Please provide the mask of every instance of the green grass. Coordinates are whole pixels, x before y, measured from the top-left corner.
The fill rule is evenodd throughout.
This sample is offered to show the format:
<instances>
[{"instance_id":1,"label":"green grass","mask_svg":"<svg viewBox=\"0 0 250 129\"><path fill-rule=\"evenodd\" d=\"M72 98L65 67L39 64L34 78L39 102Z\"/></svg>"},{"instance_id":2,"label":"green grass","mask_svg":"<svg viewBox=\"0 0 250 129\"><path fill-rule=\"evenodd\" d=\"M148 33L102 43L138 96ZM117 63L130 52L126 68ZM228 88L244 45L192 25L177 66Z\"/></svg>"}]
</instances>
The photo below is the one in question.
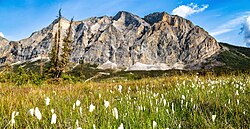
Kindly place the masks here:
<instances>
[{"instance_id":1,"label":"green grass","mask_svg":"<svg viewBox=\"0 0 250 129\"><path fill-rule=\"evenodd\" d=\"M203 77L181 75L177 76L163 77L146 78L138 80L115 80L109 79L98 82L80 83L73 84L55 85L46 84L39 86L29 84L21 87L17 87L11 84L4 83L0 84L0 128L76 128L76 120L79 120L79 127L86 128L93 128L93 123L98 128L118 128L122 122L125 128L152 128L154 120L157 124L157 128L177 128L181 125L181 128L250 128L250 80L250 76L232 76L216 77L211 76ZM43 115L40 121L34 116L29 115L28 110L37 106ZM50 124L52 114L50 109L54 109L57 116L57 122L54 126ZM10 123L12 111L18 111L19 115L15 117L15 123L13 127ZM118 120L113 116L112 111L113 107L118 109ZM73 110L73 105L77 100L81 100L81 105ZM110 106L106 109L104 105L104 100L110 101ZM90 103L96 106L93 112L89 112ZM50 98L50 105L46 106L45 101L46 96ZM215 121L212 121L212 115L216 115ZM120 94L119 90L119 86L123 86ZM80 112L80 106L82 109L82 115ZM239 95L235 94L238 90ZM172 103L174 106L172 109Z\"/></svg>"}]
</instances>

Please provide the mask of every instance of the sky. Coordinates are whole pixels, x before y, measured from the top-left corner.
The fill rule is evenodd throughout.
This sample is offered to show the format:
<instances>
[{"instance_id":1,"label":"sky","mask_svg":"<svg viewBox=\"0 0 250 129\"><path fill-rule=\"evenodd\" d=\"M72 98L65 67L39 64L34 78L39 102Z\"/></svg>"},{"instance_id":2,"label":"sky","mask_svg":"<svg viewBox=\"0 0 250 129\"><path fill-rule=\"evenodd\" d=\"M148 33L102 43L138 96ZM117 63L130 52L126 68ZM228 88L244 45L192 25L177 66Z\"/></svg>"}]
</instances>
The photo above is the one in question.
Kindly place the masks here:
<instances>
[{"instance_id":1,"label":"sky","mask_svg":"<svg viewBox=\"0 0 250 129\"><path fill-rule=\"evenodd\" d=\"M103 0L0 0L0 36L4 37L9 40L20 40L29 37L33 32L38 31L52 23L54 19L55 19L59 9L62 8L62 15L69 19L73 17L77 20L83 20L90 17L107 15L108 16L114 16L119 11L127 11L142 17L154 12L166 12L174 15L178 15L190 20L195 24L205 29L211 35L215 37L217 41L229 43L233 45L242 46L250 45L250 0L107 0L109 1Z\"/></svg>"}]
</instances>

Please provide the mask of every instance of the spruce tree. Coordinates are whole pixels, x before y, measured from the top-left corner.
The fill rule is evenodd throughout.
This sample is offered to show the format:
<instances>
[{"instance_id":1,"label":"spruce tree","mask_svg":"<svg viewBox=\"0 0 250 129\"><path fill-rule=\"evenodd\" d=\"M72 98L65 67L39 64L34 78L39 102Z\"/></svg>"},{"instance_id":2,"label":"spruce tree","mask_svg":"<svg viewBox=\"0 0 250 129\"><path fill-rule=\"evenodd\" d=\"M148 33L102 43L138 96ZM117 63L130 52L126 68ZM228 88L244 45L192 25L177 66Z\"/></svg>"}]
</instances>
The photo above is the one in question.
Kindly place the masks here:
<instances>
[{"instance_id":1,"label":"spruce tree","mask_svg":"<svg viewBox=\"0 0 250 129\"><path fill-rule=\"evenodd\" d=\"M68 70L69 58L71 51L71 45L72 41L70 40L72 31L71 28L72 28L73 18L71 20L69 28L66 36L63 40L63 45L62 50L60 45L61 37L61 21L62 17L61 13L61 9L59 10L58 21L58 29L55 35L55 37L54 41L50 55L50 65L49 72L51 77L54 78L60 78L63 72Z\"/></svg>"},{"instance_id":2,"label":"spruce tree","mask_svg":"<svg viewBox=\"0 0 250 129\"><path fill-rule=\"evenodd\" d=\"M71 51L72 50L71 47L72 40L71 39L72 32L71 27L72 29L73 17L70 22L70 27L69 25L68 31L66 36L63 40L63 45L61 57L60 60L61 58L60 64L61 72L67 72L69 70L69 66L68 68L70 57Z\"/></svg>"}]
</instances>

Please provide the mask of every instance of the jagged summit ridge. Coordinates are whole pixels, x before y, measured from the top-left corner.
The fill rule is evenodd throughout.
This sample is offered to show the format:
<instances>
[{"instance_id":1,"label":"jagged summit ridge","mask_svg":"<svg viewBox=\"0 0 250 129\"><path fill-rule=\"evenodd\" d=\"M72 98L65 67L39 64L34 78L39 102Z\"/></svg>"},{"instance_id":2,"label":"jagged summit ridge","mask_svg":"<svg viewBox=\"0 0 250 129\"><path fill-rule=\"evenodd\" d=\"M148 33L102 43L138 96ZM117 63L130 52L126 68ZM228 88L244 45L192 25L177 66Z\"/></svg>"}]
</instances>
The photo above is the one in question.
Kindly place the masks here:
<instances>
[{"instance_id":1,"label":"jagged summit ridge","mask_svg":"<svg viewBox=\"0 0 250 129\"><path fill-rule=\"evenodd\" d=\"M89 63L101 65L109 61L117 65L117 67L124 68L130 67L139 62L142 64L152 65L163 64L167 68L173 68L177 66L183 66L183 68L187 68L187 66L195 66L216 53L220 50L220 48L216 40L203 29L198 26L193 25L190 21L180 17L167 14L166 12L156 13L149 14L143 18L125 11L120 11L113 17L104 16L102 17L95 17L80 21L74 21L72 29L72 37L73 41L72 46L73 50L71 54L71 60L75 62L84 61L85 63ZM50 52L54 37L58 24L58 20L55 20L54 22L40 31L34 32L29 38L14 42L9 42L0 53L5 52L0 58L1 62L9 61L10 62L25 61L37 57L42 53L48 54ZM61 19L62 31L62 35L64 36L69 25L69 20L65 19Z\"/></svg>"}]
</instances>

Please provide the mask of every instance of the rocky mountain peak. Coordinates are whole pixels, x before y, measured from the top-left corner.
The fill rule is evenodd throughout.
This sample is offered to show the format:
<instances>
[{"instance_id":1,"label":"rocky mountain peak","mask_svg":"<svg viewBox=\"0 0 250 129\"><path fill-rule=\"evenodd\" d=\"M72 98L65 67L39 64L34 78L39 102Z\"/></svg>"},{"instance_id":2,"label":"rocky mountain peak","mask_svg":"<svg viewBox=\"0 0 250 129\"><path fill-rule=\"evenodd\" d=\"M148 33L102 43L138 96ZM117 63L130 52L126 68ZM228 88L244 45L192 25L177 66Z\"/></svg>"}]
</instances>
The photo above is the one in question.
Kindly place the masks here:
<instances>
[{"instance_id":1,"label":"rocky mountain peak","mask_svg":"<svg viewBox=\"0 0 250 129\"><path fill-rule=\"evenodd\" d=\"M165 12L157 12L150 14L144 17L144 20L150 24L153 25L155 23L157 23L161 21L165 21L170 17L172 17L170 15Z\"/></svg>"},{"instance_id":2,"label":"rocky mountain peak","mask_svg":"<svg viewBox=\"0 0 250 129\"><path fill-rule=\"evenodd\" d=\"M105 64L110 64L115 65L119 68L140 67L158 69L170 69L174 68L183 69L188 68L192 69L192 66L196 66L215 54L220 51L220 47L216 40L203 29L198 26L193 25L190 21L181 17L170 15L165 12L149 14L143 18L125 11L120 11L113 17L104 16L102 17L95 17L80 21L74 21L72 27L72 46L71 61L76 62L82 61L86 63L96 64L100 65ZM0 63L7 61L13 62L30 60L38 57L43 53L49 54L53 41L54 36L57 31L59 20L55 20L48 26L39 31L35 32L28 38L15 42L8 42L0 48ZM61 31L62 39L66 33L69 26L69 20L62 18L60 22L62 30Z\"/></svg>"},{"instance_id":3,"label":"rocky mountain peak","mask_svg":"<svg viewBox=\"0 0 250 129\"><path fill-rule=\"evenodd\" d=\"M112 20L114 20L114 22L119 22L125 25L126 26L132 25L134 26L138 26L143 23L145 23L145 21L138 16L128 12L124 11L121 11L119 12L114 16Z\"/></svg>"}]
</instances>

